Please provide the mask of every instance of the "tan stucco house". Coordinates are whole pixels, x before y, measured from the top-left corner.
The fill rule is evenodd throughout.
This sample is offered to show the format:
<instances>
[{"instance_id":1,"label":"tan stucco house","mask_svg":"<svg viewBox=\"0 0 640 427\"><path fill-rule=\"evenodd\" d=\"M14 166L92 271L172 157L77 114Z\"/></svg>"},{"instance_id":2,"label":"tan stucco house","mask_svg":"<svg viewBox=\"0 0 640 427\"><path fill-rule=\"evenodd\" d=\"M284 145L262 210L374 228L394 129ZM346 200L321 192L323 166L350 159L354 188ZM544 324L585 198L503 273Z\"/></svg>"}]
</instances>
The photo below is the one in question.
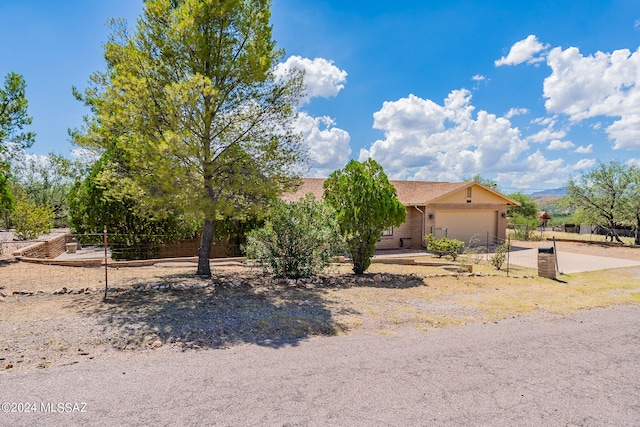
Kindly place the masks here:
<instances>
[{"instance_id":1,"label":"tan stucco house","mask_svg":"<svg viewBox=\"0 0 640 427\"><path fill-rule=\"evenodd\" d=\"M507 216L507 206L519 205L518 202L488 187L473 181L453 183L442 182L404 181L392 181L399 199L407 209L406 222L400 226L386 231L377 245L376 249L399 248L420 248L424 246L424 236L431 233L436 237L445 237L454 238L468 243L471 239L480 244L503 242L506 236ZM287 194L282 199L289 201L296 201L311 192L317 199L322 199L324 179L316 178L305 178L296 192Z\"/></svg>"}]
</instances>

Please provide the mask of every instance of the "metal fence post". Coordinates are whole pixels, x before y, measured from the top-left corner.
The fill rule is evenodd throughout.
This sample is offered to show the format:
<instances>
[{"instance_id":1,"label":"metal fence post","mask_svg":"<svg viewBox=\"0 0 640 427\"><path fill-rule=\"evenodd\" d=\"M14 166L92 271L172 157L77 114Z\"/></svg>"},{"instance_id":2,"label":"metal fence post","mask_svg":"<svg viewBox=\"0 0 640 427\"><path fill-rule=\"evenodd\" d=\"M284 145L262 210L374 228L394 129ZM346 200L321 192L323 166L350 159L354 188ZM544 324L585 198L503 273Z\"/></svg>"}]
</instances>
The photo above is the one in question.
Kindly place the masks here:
<instances>
[{"instance_id":1,"label":"metal fence post","mask_svg":"<svg viewBox=\"0 0 640 427\"><path fill-rule=\"evenodd\" d=\"M104 300L108 299L107 298L108 286L108 268L107 261L108 263L107 256L107 227L108 226L104 225L103 237L104 247L104 254L105 276L105 287Z\"/></svg>"}]
</instances>

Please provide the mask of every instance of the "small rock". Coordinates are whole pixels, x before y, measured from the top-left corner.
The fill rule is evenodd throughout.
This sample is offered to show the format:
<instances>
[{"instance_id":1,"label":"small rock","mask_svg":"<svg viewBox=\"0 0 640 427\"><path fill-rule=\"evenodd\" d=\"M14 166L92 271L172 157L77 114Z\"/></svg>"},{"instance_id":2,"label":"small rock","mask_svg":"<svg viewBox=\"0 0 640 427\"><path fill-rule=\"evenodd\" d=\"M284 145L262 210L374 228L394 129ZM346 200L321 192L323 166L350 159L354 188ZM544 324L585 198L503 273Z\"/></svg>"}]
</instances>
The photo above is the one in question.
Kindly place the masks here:
<instances>
[{"instance_id":1,"label":"small rock","mask_svg":"<svg viewBox=\"0 0 640 427\"><path fill-rule=\"evenodd\" d=\"M151 344L151 348L154 349L160 348L163 344L162 341L158 340L157 340L152 343Z\"/></svg>"},{"instance_id":2,"label":"small rock","mask_svg":"<svg viewBox=\"0 0 640 427\"><path fill-rule=\"evenodd\" d=\"M373 276L373 281L376 282L382 282L383 280L383 279L382 275L378 274L377 274Z\"/></svg>"},{"instance_id":3,"label":"small rock","mask_svg":"<svg viewBox=\"0 0 640 427\"><path fill-rule=\"evenodd\" d=\"M7 296L7 295L1 292L0 293L0 298L6 298Z\"/></svg>"},{"instance_id":4,"label":"small rock","mask_svg":"<svg viewBox=\"0 0 640 427\"><path fill-rule=\"evenodd\" d=\"M5 369L9 369L13 368L13 364L11 363L10 363L6 365L5 368Z\"/></svg>"}]
</instances>

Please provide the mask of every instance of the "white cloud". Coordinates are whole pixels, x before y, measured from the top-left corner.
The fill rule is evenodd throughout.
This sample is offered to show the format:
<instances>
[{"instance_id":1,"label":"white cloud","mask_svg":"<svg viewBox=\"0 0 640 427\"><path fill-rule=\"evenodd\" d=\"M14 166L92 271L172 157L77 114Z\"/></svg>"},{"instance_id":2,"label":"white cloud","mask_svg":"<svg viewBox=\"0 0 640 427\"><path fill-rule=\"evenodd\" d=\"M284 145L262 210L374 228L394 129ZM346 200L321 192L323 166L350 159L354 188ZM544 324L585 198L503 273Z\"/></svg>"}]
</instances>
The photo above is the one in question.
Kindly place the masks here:
<instances>
[{"instance_id":1,"label":"white cloud","mask_svg":"<svg viewBox=\"0 0 640 427\"><path fill-rule=\"evenodd\" d=\"M304 142L309 154L311 171L307 176L312 177L325 177L334 170L342 168L347 162L351 153L350 144L350 135L342 129L335 127L335 121L328 117L312 117L305 113L300 113L294 127L297 131L302 133Z\"/></svg>"},{"instance_id":2,"label":"white cloud","mask_svg":"<svg viewBox=\"0 0 640 427\"><path fill-rule=\"evenodd\" d=\"M486 80L486 77L482 75L478 74L472 76L472 80L478 82Z\"/></svg>"},{"instance_id":3,"label":"white cloud","mask_svg":"<svg viewBox=\"0 0 640 427\"><path fill-rule=\"evenodd\" d=\"M551 141L547 147L547 150L555 151L556 150L568 150L575 147L575 143L574 145L571 141L564 141L556 139L555 139Z\"/></svg>"},{"instance_id":4,"label":"white cloud","mask_svg":"<svg viewBox=\"0 0 640 427\"><path fill-rule=\"evenodd\" d=\"M609 137L614 143L614 149L640 149L640 49L632 53L627 49L616 50L611 53L597 52L593 55L583 56L575 46L563 50L558 47L551 50L547 57L547 61L553 73L545 79L543 91L546 107L549 112L566 114L572 122L577 122L597 117L608 117L616 119L605 130Z\"/></svg>"},{"instance_id":5,"label":"white cloud","mask_svg":"<svg viewBox=\"0 0 640 427\"><path fill-rule=\"evenodd\" d=\"M572 171L577 171L589 169L594 167L596 163L596 159L580 159L576 164L572 166Z\"/></svg>"},{"instance_id":6,"label":"white cloud","mask_svg":"<svg viewBox=\"0 0 640 427\"><path fill-rule=\"evenodd\" d=\"M336 67L333 62L322 58L309 59L298 56L290 56L284 63L278 64L275 69L276 76L280 76L285 75L291 68L295 68L305 71L304 82L306 90L306 97L305 102L315 97L320 97L327 98L335 96L344 88L344 83L346 82L347 72Z\"/></svg>"},{"instance_id":7,"label":"white cloud","mask_svg":"<svg viewBox=\"0 0 640 427\"><path fill-rule=\"evenodd\" d=\"M503 116L507 119L510 119L515 116L522 115L529 113L529 110L526 108L512 108Z\"/></svg>"},{"instance_id":8,"label":"white cloud","mask_svg":"<svg viewBox=\"0 0 640 427\"><path fill-rule=\"evenodd\" d=\"M504 56L494 62L495 66L510 65L517 65L525 62L530 63L535 63L544 61L544 57L535 55L547 49L549 45L544 45L538 41L536 35L529 35L526 39L516 42L511 48L508 55L505 58Z\"/></svg>"},{"instance_id":9,"label":"white cloud","mask_svg":"<svg viewBox=\"0 0 640 427\"><path fill-rule=\"evenodd\" d=\"M538 132L527 137L526 139L528 142L541 143L564 138L566 135L566 131L562 130L553 130L554 121L547 128L543 129Z\"/></svg>"},{"instance_id":10,"label":"white cloud","mask_svg":"<svg viewBox=\"0 0 640 427\"><path fill-rule=\"evenodd\" d=\"M592 153L593 149L593 144L589 144L588 146L580 146L576 148L577 149L573 151L576 153L581 154L587 154Z\"/></svg>"},{"instance_id":11,"label":"white cloud","mask_svg":"<svg viewBox=\"0 0 640 427\"><path fill-rule=\"evenodd\" d=\"M536 151L528 156L510 171L501 172L497 174L497 181L501 183L506 182L511 183L511 187L520 189L535 188L547 188L558 187L566 184L569 173L574 169L566 165L563 159L548 160L540 151Z\"/></svg>"}]
</instances>

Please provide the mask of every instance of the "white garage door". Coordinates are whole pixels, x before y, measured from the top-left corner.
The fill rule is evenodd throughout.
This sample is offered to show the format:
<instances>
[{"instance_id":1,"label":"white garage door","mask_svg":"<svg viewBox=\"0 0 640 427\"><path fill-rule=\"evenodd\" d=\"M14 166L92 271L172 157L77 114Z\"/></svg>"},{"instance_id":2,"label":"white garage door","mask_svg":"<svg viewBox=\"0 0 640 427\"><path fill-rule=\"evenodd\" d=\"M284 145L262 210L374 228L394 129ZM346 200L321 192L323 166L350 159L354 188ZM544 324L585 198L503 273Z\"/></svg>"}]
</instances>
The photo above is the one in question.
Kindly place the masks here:
<instances>
[{"instance_id":1,"label":"white garage door","mask_svg":"<svg viewBox=\"0 0 640 427\"><path fill-rule=\"evenodd\" d=\"M497 219L498 212L494 210L478 210L476 211L437 211L436 216L436 226L437 230L436 237L443 237L445 228L447 231L447 237L464 241L465 243L469 243L470 239L475 235L480 244L486 244L487 240L487 232L489 236L489 242L493 244L493 240L497 234Z\"/></svg>"}]
</instances>

